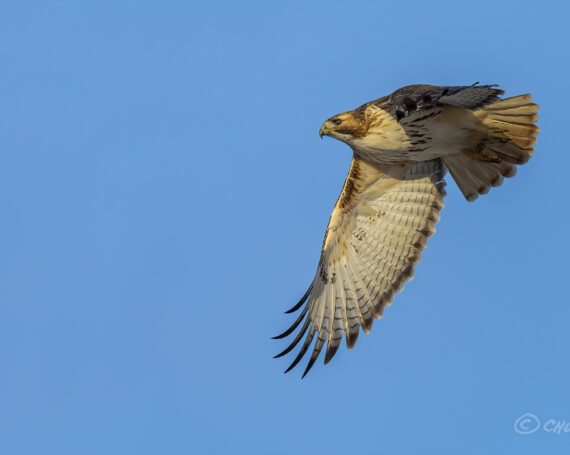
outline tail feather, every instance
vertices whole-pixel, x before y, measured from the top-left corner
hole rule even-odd
[[[506,162],[519,165],[524,164],[529,160],[531,155],[528,149],[523,149],[513,142],[505,142],[496,145],[492,144],[488,145],[488,149],[492,156],[495,156],[500,159]]]
[[[532,103],[532,95],[521,95],[515,97],[499,100],[474,112],[481,122],[487,137],[475,148],[480,151],[467,152],[444,157],[445,164],[464,195],[470,201],[475,200],[479,194],[486,194],[492,187],[501,185],[504,177],[508,178],[514,176],[516,169],[515,165],[525,164],[534,152],[533,147],[537,144],[536,137],[541,130],[534,124],[538,119],[539,105]]]
[[[523,150],[525,150],[530,157],[534,151],[533,149],[537,142],[537,140],[533,137],[523,137],[507,133],[505,133],[508,139],[509,139],[517,146]]]
[[[532,94],[524,94],[526,95],[521,95],[504,99],[501,99],[492,104],[485,107],[484,110],[493,111],[500,111],[509,108],[516,108],[527,105],[532,103]]]
[[[520,116],[534,115],[538,113],[539,105],[533,103],[529,103],[518,106],[510,107],[503,106],[499,109],[489,109],[487,112],[489,116],[497,115]],[[498,102],[506,101],[507,100],[502,100]],[[501,112],[494,112],[498,110]],[[490,108],[493,106],[487,106]]]
[[[475,113],[482,121],[488,130],[489,144],[497,145],[497,143],[512,142],[521,149],[529,150],[529,154],[533,153],[530,149],[536,144],[536,137],[540,131],[534,124],[538,119],[538,105],[531,103],[532,99],[531,95],[523,95],[497,101],[486,107],[475,112]]]
[[[516,173],[516,167],[512,164],[504,162],[498,163],[491,163],[476,161],[472,160],[468,155],[462,154],[449,156],[445,158],[445,165],[456,182],[465,198],[469,201],[473,201],[478,198],[479,194],[487,194],[491,187],[497,187],[501,185],[505,178],[513,177]]]
[[[520,115],[505,114],[502,110],[500,114],[491,113],[487,116],[491,119],[500,122],[510,124],[508,123],[523,125],[531,125],[538,121],[538,117],[536,114]]]
[[[501,133],[505,134],[507,137],[512,138],[519,137],[525,139],[529,139],[533,138],[537,136],[540,130],[535,125],[531,124],[521,124],[509,122],[505,122],[491,119],[492,123],[492,134],[496,135],[499,137]]]

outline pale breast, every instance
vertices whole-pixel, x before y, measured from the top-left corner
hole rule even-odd
[[[386,111],[378,106],[371,105],[367,107],[366,116],[370,121],[370,125],[366,134],[362,137],[353,139],[351,144],[360,152],[368,154],[383,154],[388,161],[392,158],[401,158],[403,151],[411,146],[411,142],[403,126],[397,122],[395,118]]]
[[[368,133],[361,138],[355,138],[351,144],[361,156],[369,162],[388,163],[407,161],[424,161],[459,152],[461,147],[472,142],[473,126],[471,122],[474,117],[467,109],[436,106],[432,108],[416,112],[398,121],[387,111],[377,106],[368,106],[367,113],[372,119]]]

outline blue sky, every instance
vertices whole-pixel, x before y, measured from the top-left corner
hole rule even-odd
[[[570,77],[568,7],[559,2],[280,2],[18,1],[0,6],[0,205],[3,214],[0,229],[0,454],[260,454],[569,453],[570,433],[556,434],[541,428],[528,436],[513,429],[518,416],[532,412],[543,424],[551,419],[570,421],[570,293],[568,286],[568,81]],[[451,181],[437,234],[431,239],[415,276],[367,337],[362,334],[353,352],[342,347],[331,364],[322,366],[322,358],[302,382],[300,368],[282,375],[291,358],[271,359],[286,343],[270,340],[294,319],[283,314],[304,292],[314,274],[325,227],[352,157],[344,144],[317,137],[322,120],[411,83],[466,84],[499,83],[511,95],[531,92],[541,107],[541,133],[534,158],[511,180],[474,203],[467,203]]]

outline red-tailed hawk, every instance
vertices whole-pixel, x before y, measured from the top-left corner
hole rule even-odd
[[[325,122],[319,133],[345,142],[353,149],[353,160],[342,191],[334,208],[326,231],[316,275],[306,294],[287,314],[303,307],[299,316],[289,329],[275,338],[284,338],[301,326],[292,343],[276,357],[287,354],[305,337],[300,351],[286,372],[292,369],[306,353],[315,337],[316,341],[303,376],[309,372],[326,342],[325,365],[332,359],[344,335],[349,349],[354,346],[361,326],[366,334],[371,330],[374,318],[380,318],[394,296],[413,275],[413,269],[435,228],[443,202],[446,170],[450,172],[466,199],[472,201],[515,174],[517,165],[526,163],[532,154],[539,130],[535,125],[539,106],[532,103],[531,94],[504,99],[498,97],[505,92],[492,86],[449,86],[414,85],[401,88],[390,95],[365,104],[354,110],[335,115]]]

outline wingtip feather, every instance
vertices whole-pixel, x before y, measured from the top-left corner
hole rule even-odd
[[[325,365],[329,363],[332,359],[336,353],[339,347],[339,344],[333,345],[332,346],[329,342],[325,356],[324,363]]]
[[[298,310],[308,298],[313,288],[313,283],[311,283],[311,284],[306,292],[298,303],[290,309],[284,312],[285,314],[289,314],[294,312]]]

